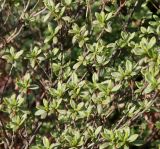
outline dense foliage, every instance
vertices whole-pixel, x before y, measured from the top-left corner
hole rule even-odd
[[[96,149],[115,149],[122,148],[126,149],[139,148],[156,149],[160,148],[160,108],[160,101],[159,97],[160,87],[160,35],[159,0],[152,0],[61,0],[1,0],[0,3],[0,148],[9,149]]]

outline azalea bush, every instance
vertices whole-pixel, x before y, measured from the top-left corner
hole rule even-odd
[[[159,1],[146,0],[142,1],[128,0],[50,0],[15,0],[9,1],[1,0],[0,7],[0,148],[9,149],[131,149],[160,148],[160,102],[159,98],[160,86],[160,24]]]

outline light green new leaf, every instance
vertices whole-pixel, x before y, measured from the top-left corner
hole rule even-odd
[[[45,135],[43,138],[43,143],[44,147],[49,148],[50,147],[50,143],[47,137]]]

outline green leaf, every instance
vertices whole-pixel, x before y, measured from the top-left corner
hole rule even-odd
[[[29,89],[34,90],[40,89],[39,88],[39,86],[35,84],[33,84],[29,86]]]
[[[77,109],[78,111],[82,109],[81,108],[84,106],[84,102],[82,102],[78,104]]]
[[[99,126],[95,131],[95,136],[97,136],[100,132],[102,130],[102,126]]]
[[[58,41],[58,38],[56,37],[57,36],[53,37],[53,42],[55,45]]]
[[[48,139],[45,135],[43,138],[43,143],[44,147],[49,148],[50,146],[50,144]]]
[[[111,75],[115,78],[121,78],[123,76],[118,72],[112,72]]]
[[[149,84],[145,89],[143,92],[143,94],[147,94],[152,92],[154,89],[154,87],[153,86]]]
[[[133,68],[131,61],[127,60],[126,63],[126,71],[128,72],[132,72],[132,66]]]
[[[124,149],[129,149],[129,146],[125,145],[124,144]]]
[[[144,143],[144,141],[140,140],[135,140],[132,144],[136,146],[142,146]]]
[[[134,134],[132,135],[128,138],[129,143],[130,142],[134,142],[138,137],[138,134]]]
[[[118,72],[114,72],[110,74],[113,76],[113,77],[119,79],[117,80],[121,80],[123,76],[122,75],[122,74]]]
[[[102,105],[100,104],[98,104],[97,107],[98,114],[101,114],[103,110],[102,107]]]
[[[66,5],[70,5],[72,2],[72,0],[65,0]]]
[[[145,78],[148,83],[154,84],[156,81],[153,75],[154,74],[152,74],[148,72],[148,73],[145,74]]]
[[[106,17],[107,15],[106,20],[108,20],[112,17],[113,13],[111,12],[106,15]]]
[[[109,143],[104,143],[100,145],[99,149],[107,149],[107,148],[109,145]]]
[[[111,91],[114,92],[118,91],[121,87],[121,84],[117,84],[119,85],[115,85],[112,89]]]
[[[147,31],[148,30],[144,27],[142,27],[140,28],[142,33],[146,33]]]
[[[48,31],[52,33],[53,33],[53,29],[51,23],[48,23]]]
[[[154,46],[156,42],[156,38],[154,37],[152,37],[149,42],[148,45],[149,50],[150,49]]]
[[[58,53],[59,49],[60,48],[55,48],[52,50],[54,54],[55,55]]]
[[[50,12],[46,14],[43,19],[43,22],[45,22],[50,18],[51,14],[51,12]]]
[[[76,62],[78,63],[74,64],[73,69],[78,69],[82,63],[83,62]]]
[[[42,109],[40,109],[36,111],[35,114],[37,116],[42,115],[46,113],[46,111]]]
[[[49,35],[51,36],[47,36],[44,41],[44,43],[48,43],[53,37],[53,35]]]
[[[134,49],[133,50],[134,54],[137,55],[142,55],[146,53],[144,50],[145,49],[140,48],[136,48]]]
[[[60,143],[53,143],[50,145],[50,149],[54,149],[52,148],[57,147],[61,145]]]
[[[74,100],[71,99],[70,102],[71,107],[74,109],[76,109],[76,102],[75,104]]]
[[[105,31],[111,33],[112,31],[111,22],[108,22],[107,24],[107,28],[106,26]]]
[[[71,77],[72,83],[77,84],[78,82],[78,78],[76,73],[74,72],[73,72]]]
[[[101,23],[103,23],[103,19],[101,15],[102,14],[100,14],[96,12],[95,15],[97,20]],[[104,13],[104,12],[103,11],[103,13]]]
[[[160,121],[157,121],[155,125],[157,129],[159,129],[160,131]]]
[[[48,102],[46,99],[43,99],[43,103],[45,108],[48,108],[49,103]]]
[[[62,27],[62,25],[58,25],[55,29],[54,33],[57,34],[58,32]]]
[[[80,48],[83,47],[83,46],[85,42],[86,41],[83,40],[79,41],[79,46]]]
[[[61,18],[64,19],[62,20],[69,22],[73,21],[71,20],[73,19],[68,16],[65,16]]]
[[[132,40],[134,38],[135,34],[135,32],[134,32],[130,34],[129,35],[128,41]]]
[[[15,54],[14,58],[17,59],[22,55],[24,51],[22,50],[21,50]]]
[[[11,47],[9,52],[11,52],[9,53],[13,56],[15,52],[15,49],[12,47]]]
[[[75,44],[77,40],[77,36],[75,36],[77,35],[73,36],[72,41],[73,44]]]
[[[97,73],[93,73],[92,79],[93,83],[96,83],[98,80],[98,74]]]

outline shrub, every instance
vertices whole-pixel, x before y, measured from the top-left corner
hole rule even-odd
[[[144,148],[156,148],[160,147],[160,142],[158,141],[160,126],[159,101],[160,79],[160,57],[159,53],[160,31],[159,5],[158,1],[146,1],[122,0],[118,1],[110,0],[106,1],[102,0],[46,0],[40,1],[32,0],[24,1],[19,0],[5,1],[0,2],[1,5],[0,10],[0,57],[1,70],[0,87],[0,142],[1,140],[0,148],[11,149],[34,149],[38,148],[47,149],[79,149],[93,149]]]

